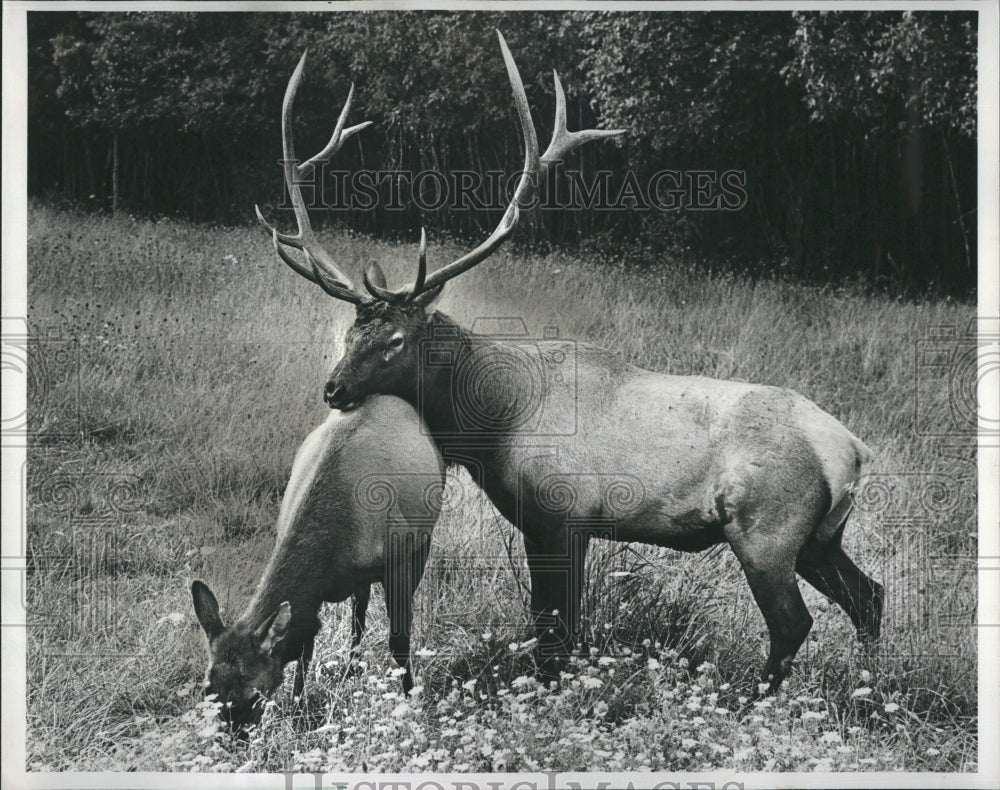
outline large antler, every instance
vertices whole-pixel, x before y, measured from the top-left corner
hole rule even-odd
[[[426,236],[422,229],[417,278],[412,286],[394,291],[385,288],[385,279],[377,263],[370,263],[364,273],[365,286],[373,296],[386,301],[398,302],[411,301],[422,293],[440,289],[447,281],[468,270],[487,258],[504,243],[520,219],[520,205],[535,182],[539,182],[549,169],[564,158],[573,149],[589,141],[623,134],[625,130],[585,130],[574,132],[568,132],[565,95],[557,73],[553,72],[556,97],[555,125],[551,141],[545,152],[539,157],[537,137],[522,81],[516,65],[502,34],[497,32],[524,138],[525,158],[523,169],[512,199],[497,227],[484,242],[468,253],[428,275],[426,271]]]
[[[312,228],[301,192],[302,176],[318,163],[327,160],[338,152],[348,138],[371,125],[370,121],[344,129],[353,96],[354,88],[353,84],[338,119],[332,136],[321,152],[300,164],[296,162],[291,125],[293,104],[306,62],[307,52],[304,52],[289,81],[284,97],[282,111],[282,130],[284,179],[291,199],[298,227],[298,233],[294,235],[281,233],[267,222],[256,204],[255,210],[259,220],[272,237],[275,250],[280,258],[299,274],[322,287],[325,292],[334,297],[357,304],[363,299],[348,276],[343,273],[327,250],[320,244]],[[285,248],[293,248],[303,251],[306,263],[298,260]]]

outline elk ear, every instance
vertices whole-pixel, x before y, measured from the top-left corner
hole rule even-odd
[[[424,310],[429,321],[436,309],[437,304],[443,292],[444,283],[436,288],[431,289],[416,296],[413,300],[413,304],[424,309]]]
[[[285,601],[279,607],[275,614],[263,623],[257,631],[257,635],[260,640],[261,652],[270,654],[274,649],[286,636],[291,618],[291,607],[289,602]]]
[[[192,584],[191,589],[196,615],[209,640],[213,639],[225,629],[220,617],[218,602],[211,590],[202,581],[196,580]]]

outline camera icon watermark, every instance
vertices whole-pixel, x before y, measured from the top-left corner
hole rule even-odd
[[[450,427],[435,431],[436,440],[488,438],[500,434],[517,437],[570,436],[577,432],[577,347],[574,341],[560,339],[557,326],[544,327],[541,338],[531,338],[523,318],[480,318],[473,323],[473,340],[462,340],[448,327],[433,326],[430,336],[421,341],[419,352],[418,412],[425,417],[435,410],[447,409],[446,418],[434,421]],[[442,400],[440,392],[448,392],[448,397]]]
[[[915,342],[915,429],[918,436],[946,439],[973,435],[986,436],[995,441],[1000,435],[1000,405],[995,394],[1000,386],[1000,318],[980,316],[971,320],[965,328],[952,324],[929,327],[924,337]],[[981,398],[980,393],[989,394]]]

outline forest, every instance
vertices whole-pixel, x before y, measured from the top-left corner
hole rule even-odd
[[[494,31],[501,28],[518,60],[542,141],[547,138],[554,102],[551,69],[557,69],[568,92],[570,128],[622,128],[618,141],[588,146],[565,163],[560,183],[592,198],[582,211],[544,202],[520,240],[544,250],[556,246],[614,251],[639,263],[682,257],[710,270],[785,277],[816,283],[860,281],[894,294],[972,296],[976,282],[976,70],[977,22],[975,12],[886,12],[517,13],[358,12],[305,14],[36,12],[29,14],[29,194],[103,212],[186,219],[230,226],[252,223],[254,203],[270,209],[282,205],[280,113],[285,84],[302,50],[311,52],[294,120],[302,157],[322,149],[352,82],[356,89],[351,121],[373,120],[374,127],[355,137],[330,169],[317,219],[392,240],[414,241],[422,224],[433,235],[477,239],[495,225],[503,208],[495,200],[435,200],[444,177],[486,189],[520,168],[520,135]],[[343,201],[337,182],[361,171],[367,176],[367,203],[360,208]],[[432,174],[401,198],[391,173]]]

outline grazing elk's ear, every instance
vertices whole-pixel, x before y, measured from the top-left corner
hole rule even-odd
[[[274,649],[286,636],[291,617],[291,607],[288,601],[281,603],[276,613],[259,627],[256,633],[263,653],[271,653]]]
[[[443,292],[444,283],[436,288],[431,289],[416,296],[413,300],[413,304],[423,308],[429,321],[436,309],[437,304]]]
[[[196,580],[192,584],[191,589],[196,615],[210,641],[225,629],[220,617],[218,602],[211,590],[202,581]]]

